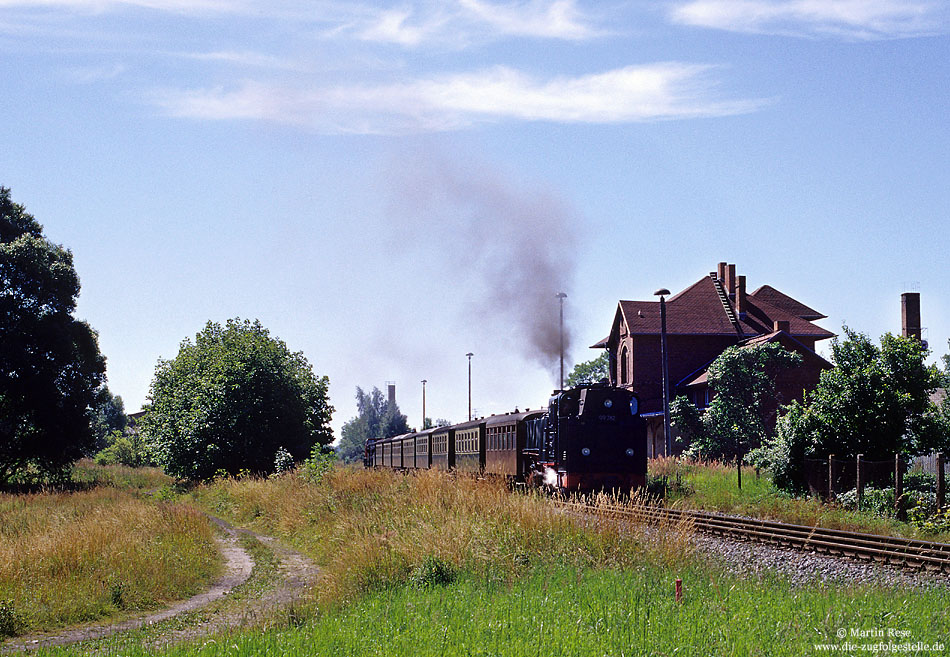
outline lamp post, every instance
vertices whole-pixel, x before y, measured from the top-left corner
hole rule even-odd
[[[427,429],[426,424],[426,387],[427,380],[421,380],[422,386],[422,419],[421,430]]]
[[[564,346],[563,323],[563,307],[564,299],[568,296],[562,292],[558,292],[555,297],[559,299],[560,306],[559,313],[559,325],[560,347],[560,378],[559,389],[562,390],[564,383]]]
[[[654,293],[655,296],[659,296],[661,323],[661,350],[662,372],[663,398],[664,436],[664,455],[669,457],[671,450],[670,420],[669,401],[669,383],[668,360],[666,325],[666,315],[665,296],[669,295],[670,291],[665,288],[661,288]]]
[[[470,352],[466,354],[468,361],[468,418],[470,422],[472,418],[471,393],[471,359],[474,354]]]

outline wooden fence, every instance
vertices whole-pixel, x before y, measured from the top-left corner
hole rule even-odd
[[[903,474],[909,468],[918,468],[925,472],[936,475],[936,495],[937,507],[942,508],[945,504],[945,477],[944,454],[939,453],[926,457],[919,457],[908,462],[898,456],[884,461],[867,461],[860,453],[856,458],[840,459],[831,454],[825,459],[805,459],[805,471],[806,481],[812,494],[820,496],[825,499],[833,499],[836,494],[856,489],[859,507],[866,486],[895,488],[895,499],[900,499],[903,492]]]

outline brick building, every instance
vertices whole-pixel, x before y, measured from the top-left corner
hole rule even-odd
[[[777,341],[787,348],[802,353],[804,360],[801,366],[782,374],[777,381],[776,406],[801,397],[803,391],[816,385],[820,372],[831,365],[815,353],[815,343],[835,335],[813,323],[825,316],[768,285],[761,286],[753,292],[747,292],[745,276],[737,276],[735,265],[721,262],[716,270],[666,301],[670,399],[684,394],[702,409],[711,401],[705,373],[712,361],[730,345],[752,346],[765,342]],[[641,411],[648,419],[651,456],[662,454],[664,448],[661,356],[660,351],[660,305],[657,301],[620,301],[608,337],[592,346],[609,350],[611,383],[630,388],[639,395]]]

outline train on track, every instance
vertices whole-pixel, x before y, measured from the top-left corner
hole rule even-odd
[[[493,415],[450,426],[438,427],[369,442],[364,453],[364,466],[400,470],[435,469],[501,476],[516,482],[553,488],[565,492],[587,492],[601,490],[627,491],[645,485],[647,462],[646,424],[639,412],[637,396],[628,390],[595,383],[553,393],[546,409]]]

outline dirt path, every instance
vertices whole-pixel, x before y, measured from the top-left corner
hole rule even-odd
[[[91,626],[57,632],[16,637],[0,645],[0,652],[7,653],[68,644],[99,639],[118,633],[151,625],[197,610],[223,597],[248,580],[255,565],[253,558],[238,542],[242,534],[251,535],[272,550],[279,560],[279,580],[277,585],[240,609],[225,609],[190,627],[163,632],[156,645],[165,645],[245,624],[299,600],[316,580],[317,569],[311,560],[302,554],[277,543],[276,539],[241,528],[235,528],[218,517],[208,516],[226,535],[215,538],[225,561],[225,572],[209,590],[155,613],[112,624]]]

